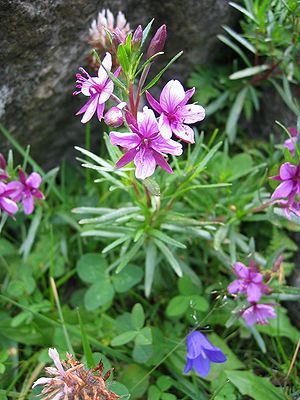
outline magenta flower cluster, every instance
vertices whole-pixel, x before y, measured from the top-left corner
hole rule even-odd
[[[168,173],[174,172],[167,161],[167,155],[180,156],[183,150],[181,144],[171,139],[172,135],[181,140],[188,143],[194,143],[194,131],[189,125],[203,120],[206,112],[202,106],[188,103],[195,92],[194,88],[185,91],[181,83],[177,80],[170,80],[163,88],[158,101],[146,90],[146,97],[151,108],[144,106],[143,110],[137,110],[141,93],[138,93],[135,100],[132,85],[129,85],[128,94],[128,104],[120,100],[114,92],[114,80],[112,74],[113,63],[111,54],[107,52],[98,70],[98,76],[92,76],[82,68],[76,76],[76,90],[73,95],[82,94],[88,98],[87,102],[76,114],[83,114],[81,122],[88,123],[96,112],[99,122],[103,118],[108,125],[114,128],[120,127],[125,122],[124,115],[130,131],[122,132],[111,131],[110,136],[111,145],[119,146],[126,152],[115,165],[118,169],[134,161],[136,178],[143,180],[153,175],[157,164]],[[166,26],[162,25],[157,31],[150,42],[147,53],[147,59],[163,50],[167,35]],[[132,44],[132,51],[138,51],[141,44],[143,33],[142,28],[139,26],[133,35]],[[108,100],[118,103],[104,114],[105,105]],[[116,78],[124,72],[119,66],[113,73]],[[149,70],[145,68],[144,81]],[[120,40],[118,44],[124,44],[126,40]],[[156,118],[154,111],[158,114]],[[112,35],[117,31],[113,30]],[[139,86],[138,91],[142,90]]]
[[[255,324],[259,324],[263,325],[268,323],[268,319],[276,318],[276,313],[274,308],[274,304],[262,304],[258,303],[263,295],[267,295],[270,294],[271,290],[268,285],[263,283],[263,276],[259,271],[259,267],[251,260],[250,260],[248,269],[242,262],[236,262],[233,267],[235,274],[239,278],[230,283],[227,289],[230,294],[241,295],[245,295],[249,306],[240,313],[249,327]]]
[[[22,203],[24,213],[27,215],[32,213],[34,209],[34,199],[43,199],[44,195],[39,189],[42,179],[38,173],[34,172],[27,177],[23,170],[19,168],[19,180],[10,180],[10,177],[7,171],[7,166],[6,161],[2,154],[0,154],[0,212],[2,211],[6,212],[10,216],[16,214],[19,208],[17,203]]]

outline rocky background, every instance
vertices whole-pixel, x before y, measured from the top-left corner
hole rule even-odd
[[[221,24],[233,25],[239,15],[223,0],[188,0],[184,1],[138,0],[114,0],[110,1],[92,0],[0,0],[0,17],[3,22],[0,26],[0,58],[1,72],[0,95],[0,121],[18,140],[24,146],[30,143],[32,156],[46,168],[58,165],[62,157],[75,158],[74,144],[83,144],[84,130],[79,117],[73,116],[81,105],[80,99],[72,96],[74,89],[74,76],[79,66],[84,66],[87,53],[89,49],[86,40],[89,26],[100,10],[109,7],[115,15],[119,10],[124,12],[133,29],[139,24],[144,26],[155,17],[155,28],[166,22],[168,29],[167,55],[161,62],[163,66],[171,56],[183,49],[184,54],[180,62],[169,74],[183,80],[187,77],[193,66],[198,63],[204,63],[215,60],[222,46],[215,37],[222,29]],[[0,136],[0,151],[7,147],[7,142]]]

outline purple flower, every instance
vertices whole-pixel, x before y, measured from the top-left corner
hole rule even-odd
[[[230,294],[234,294],[238,293],[242,294],[246,294],[248,302],[257,302],[261,297],[264,293],[269,293],[270,289],[267,285],[263,284],[263,275],[257,271],[256,267],[252,260],[250,260],[249,269],[243,263],[239,262],[234,264],[234,273],[239,279],[233,281],[228,287],[228,291]]]
[[[280,185],[276,188],[271,198],[273,199],[284,198],[288,197],[290,203],[292,203],[294,198],[297,193],[300,194],[300,164],[296,166],[288,162],[287,162],[280,166],[280,172],[278,176],[269,177],[271,179],[281,181]]]
[[[5,180],[9,178],[9,176],[6,170],[7,165],[4,157],[0,152],[0,179]]]
[[[166,153],[174,155],[182,155],[182,145],[170,139],[166,139],[161,136],[159,127],[153,111],[145,106],[142,113],[139,113],[137,121],[135,121],[131,115],[126,114],[128,124],[132,132],[110,132],[110,140],[112,144],[124,147],[128,150],[115,165],[118,169],[130,163],[133,159],[136,167],[135,175],[139,179],[144,179],[150,176],[154,173],[156,165],[157,164],[169,173],[173,172],[171,168],[164,157]]]
[[[165,24],[163,24],[156,32],[150,42],[147,52],[147,59],[148,59],[157,53],[162,51],[164,47],[167,37],[167,29]]]
[[[242,317],[244,318],[247,325],[251,326],[256,323],[261,325],[265,325],[268,324],[268,319],[275,319],[276,317],[276,312],[273,305],[271,304],[253,304],[242,313]]]
[[[214,346],[203,334],[197,331],[194,331],[189,334],[187,338],[187,344],[186,365],[183,373],[187,374],[193,367],[201,377],[206,377],[210,370],[210,362],[220,363],[224,363],[227,359],[223,352],[219,348]]]
[[[298,138],[298,133],[296,128],[290,127],[288,130],[292,137],[284,141],[284,147],[288,148],[288,149],[293,156],[295,155],[295,149]]]
[[[7,184],[5,184],[2,182],[0,182],[0,210],[4,211],[11,216],[12,215],[14,214],[18,211],[18,207],[15,201],[14,201],[10,198],[13,193],[14,193],[14,189],[10,189]]]
[[[149,92],[146,92],[146,96],[149,103],[157,112],[161,114],[159,120],[160,129],[163,137],[167,139],[171,137],[173,132],[175,136],[189,143],[194,143],[194,130],[185,124],[195,123],[204,119],[205,115],[205,111],[202,106],[194,104],[186,104],[193,95],[195,91],[195,87],[185,92],[183,87],[178,80],[171,80],[164,87],[160,95],[160,102],[156,101]]]
[[[280,199],[282,200],[277,200],[273,203],[277,203],[279,206],[283,211],[286,218],[290,220],[291,218],[291,213],[295,215],[295,216],[299,218],[300,216],[300,201],[295,201],[294,197],[290,199],[286,200]]]
[[[43,199],[44,197],[43,193],[38,189],[42,181],[41,177],[38,173],[34,172],[27,177],[26,176],[22,169],[19,169],[19,177],[20,181],[14,181],[10,182],[7,186],[9,189],[13,191],[11,195],[12,199],[17,202],[22,201],[24,212],[27,215],[31,214],[34,209],[34,198],[39,199]]]
[[[113,92],[114,88],[114,84],[109,78],[107,74],[106,70],[111,70],[112,64],[112,56],[107,52],[98,71],[98,77],[91,77],[83,68],[79,68],[83,75],[79,74],[80,73],[76,74],[77,82],[76,88],[78,89],[72,94],[77,95],[81,93],[86,96],[90,98],[84,106],[78,111],[76,115],[84,114],[81,120],[82,124],[88,122],[92,117],[96,111],[99,121],[101,120],[104,112],[105,103],[110,97]],[[114,75],[118,75],[120,71],[118,68]]]

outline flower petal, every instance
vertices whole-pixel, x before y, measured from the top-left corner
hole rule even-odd
[[[134,159],[134,161],[136,168],[135,175],[137,179],[145,179],[153,174],[155,170],[156,164],[155,158],[154,158],[151,150],[149,149],[141,149],[136,155]]]
[[[98,100],[99,96],[98,94],[94,96],[93,95],[92,100],[88,106],[81,120],[82,123],[85,123],[89,121],[93,116],[96,110],[98,104]]]
[[[175,155],[181,155],[183,151],[182,146],[181,144],[171,139],[165,140],[162,136],[158,135],[158,136],[151,140],[151,147],[156,151],[160,153],[165,153]]]
[[[34,209],[34,202],[33,198],[31,194],[24,196],[22,200],[23,207],[24,211],[25,214],[28,215],[32,213]]]
[[[159,132],[159,129],[158,124],[153,111],[146,106],[145,107],[144,105],[143,112],[138,114],[138,125],[140,134],[144,137],[147,138]]]
[[[172,136],[172,131],[168,117],[164,114],[161,114],[159,118],[159,129],[162,136],[162,137],[166,139],[170,139]]]
[[[172,169],[163,156],[159,153],[154,150],[152,154],[155,159],[156,163],[167,172],[169,173],[173,173],[173,171]]]
[[[235,275],[240,278],[245,279],[247,279],[249,274],[249,270],[248,269],[244,264],[240,262],[236,262],[233,267]]]
[[[256,321],[256,315],[255,313],[254,306],[251,306],[242,313],[242,317],[244,318],[246,323],[248,326],[252,326]]]
[[[120,168],[126,165],[132,161],[135,157],[138,151],[136,148],[133,148],[129,150],[117,161],[116,166],[118,168]]]
[[[247,287],[247,299],[249,303],[255,303],[259,301],[262,295],[262,290],[259,284],[253,283],[249,283]]]
[[[133,148],[139,146],[141,142],[141,138],[136,134],[132,132],[123,132],[111,131],[109,137],[110,137],[110,141],[112,145],[116,145],[121,146],[125,148]]]
[[[183,119],[182,123],[192,124],[190,123],[195,123],[201,121],[205,118],[205,111],[203,107],[199,105],[191,104],[184,106],[177,111],[176,115]]]
[[[102,84],[104,83],[108,76],[106,71],[104,70],[109,70],[110,72],[112,65],[112,59],[111,54],[107,52],[99,68],[98,72],[98,76]],[[104,66],[106,68],[104,69]]]
[[[16,203],[12,200],[6,197],[1,197],[0,200],[0,208],[6,212],[6,213],[10,215],[14,214],[18,211],[18,207]]]
[[[62,366],[60,358],[58,353],[56,349],[54,348],[49,348],[48,352],[49,356],[53,361],[57,369],[63,377],[65,374],[65,372]]]
[[[185,92],[185,96],[183,100],[180,102],[179,106],[183,106],[187,104],[187,103],[194,94],[195,93],[195,89],[194,87],[190,89]]]
[[[271,197],[273,199],[280,198],[288,197],[293,190],[294,186],[294,184],[292,180],[287,180],[283,182],[275,189],[275,190]]]
[[[195,359],[196,358],[201,354],[202,348],[203,343],[205,343],[205,336],[201,333],[197,331],[193,331],[188,335],[187,340],[187,357],[191,359]]]
[[[174,121],[176,122],[171,123],[171,128],[176,137],[177,137],[188,143],[195,143],[194,137],[194,133],[193,129],[188,126],[189,125],[181,124],[180,122]]]
[[[38,173],[34,172],[29,175],[29,176],[26,180],[26,184],[32,188],[36,189],[39,188],[40,184],[41,184],[42,180],[41,176]]]
[[[186,364],[184,371],[184,374],[187,374],[192,369],[193,365],[193,360],[192,360],[188,358],[187,357]]]
[[[227,288],[227,289],[230,294],[243,293],[244,293],[245,289],[244,290],[244,285],[243,280],[235,280],[229,284]]]
[[[146,97],[148,102],[153,109],[159,113],[163,113],[163,110],[161,106],[158,101],[154,99],[152,95],[147,91],[146,92]]]
[[[98,104],[97,107],[97,116],[99,121],[103,120],[102,119],[105,106],[105,105],[103,102],[102,104]]]
[[[281,165],[280,170],[280,178],[283,180],[287,180],[291,179],[295,176],[297,172],[297,168],[296,166],[288,162]]]
[[[113,92],[114,88],[114,84],[111,80],[107,80],[107,82],[103,88],[102,89],[99,98],[98,102],[101,104],[102,103],[106,102],[110,97]]]
[[[193,366],[196,371],[200,376],[204,378],[209,374],[210,368],[210,361],[207,357],[205,358],[201,355],[194,360],[193,361]]]
[[[217,363],[221,363],[226,362],[227,358],[223,352],[219,348],[215,347],[214,349],[205,349],[205,351],[204,351],[210,361]]]
[[[169,112],[171,113],[175,111],[176,107],[180,104],[185,97],[185,92],[183,87],[181,83],[177,80],[170,80],[164,87],[161,93],[160,98],[160,104],[164,111]]]
[[[38,379],[33,383],[32,388],[32,389],[39,385],[44,385],[49,383],[54,379],[52,378],[47,378],[43,377]]]

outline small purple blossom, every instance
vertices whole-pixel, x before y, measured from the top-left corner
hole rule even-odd
[[[135,174],[138,179],[144,179],[150,176],[154,173],[156,165],[157,164],[169,173],[173,172],[171,168],[165,159],[165,153],[176,155],[182,155],[182,145],[170,139],[166,139],[161,136],[159,127],[153,111],[145,106],[142,113],[139,113],[136,121],[127,114],[127,121],[132,132],[110,132],[110,141],[112,145],[117,145],[129,149],[116,164],[117,169],[129,164],[133,159],[136,168]]]
[[[271,177],[269,179],[281,181],[280,185],[276,188],[271,198],[276,199],[284,198],[288,197],[289,202],[292,203],[294,199],[296,194],[300,194],[300,164],[296,166],[288,162],[281,165],[279,175]]]
[[[160,95],[160,102],[156,101],[149,92],[146,92],[147,99],[152,108],[160,114],[159,121],[162,136],[167,139],[171,137],[173,132],[176,137],[177,137],[188,143],[194,143],[194,130],[187,125],[201,121],[205,118],[205,111],[202,106],[194,104],[187,104],[187,103],[193,95],[195,91],[195,88],[189,89],[186,93],[181,83],[177,80],[170,80],[164,87]]]
[[[296,144],[298,140],[298,133],[296,128],[290,127],[288,130],[292,137],[284,141],[284,148],[285,146],[294,157],[295,154]]]
[[[252,260],[250,260],[249,267],[248,269],[244,264],[240,262],[236,262],[234,265],[234,272],[238,279],[234,280],[228,287],[228,292],[231,294],[236,294],[238,293],[247,295],[247,299],[250,303],[259,301],[261,297],[264,293],[269,293],[270,291],[269,287],[263,283],[263,274],[259,273],[257,268]]]
[[[14,193],[14,189],[10,189],[7,184],[5,184],[2,182],[0,182],[0,210],[1,210],[5,211],[8,215],[12,216],[14,214],[18,211],[18,207],[15,201],[11,199],[12,194]]]
[[[299,218],[300,216],[300,201],[295,201],[294,197],[290,199],[286,200],[280,199],[282,200],[276,200],[274,203],[278,204],[281,209],[282,209],[284,214],[287,219],[291,220],[291,214],[295,215],[294,216]]]
[[[268,324],[268,319],[275,319],[276,317],[276,312],[274,308],[274,305],[270,304],[255,304],[257,303],[253,304],[242,313],[242,317],[244,318],[247,325],[250,326],[254,325],[255,323],[260,325],[264,325]]]
[[[111,107],[105,114],[104,116],[104,120],[107,125],[115,128],[119,127],[124,123],[124,119],[122,109],[127,105],[125,102],[121,102],[116,106]]]
[[[90,98],[84,106],[78,111],[76,115],[83,114],[81,121],[83,123],[88,122],[92,117],[96,111],[99,121],[102,119],[105,106],[105,102],[109,99],[113,92],[114,88],[113,82],[109,78],[106,70],[110,71],[112,66],[112,58],[110,53],[106,53],[102,63],[98,70],[98,77],[91,77],[83,68],[79,68],[82,74],[76,74],[76,86],[77,90],[73,93],[75,95],[82,94]],[[120,69],[116,70],[115,75],[119,75]]]
[[[187,374],[193,367],[201,377],[205,377],[209,374],[211,362],[218,363],[224,363],[227,359],[223,352],[219,348],[215,346],[201,333],[197,331],[194,331],[189,334],[187,338],[187,344],[186,365],[183,373]]]
[[[32,213],[34,209],[34,199],[43,199],[44,197],[43,193],[38,189],[42,181],[41,177],[38,173],[34,172],[27,177],[26,176],[22,169],[19,169],[19,177],[20,181],[14,181],[10,182],[7,186],[12,191],[11,198],[17,202],[22,201],[23,208],[26,215],[28,215]]]
[[[8,172],[7,174],[6,168],[7,166],[6,161],[3,155],[0,152],[0,179],[5,180],[7,180],[9,177]]]

